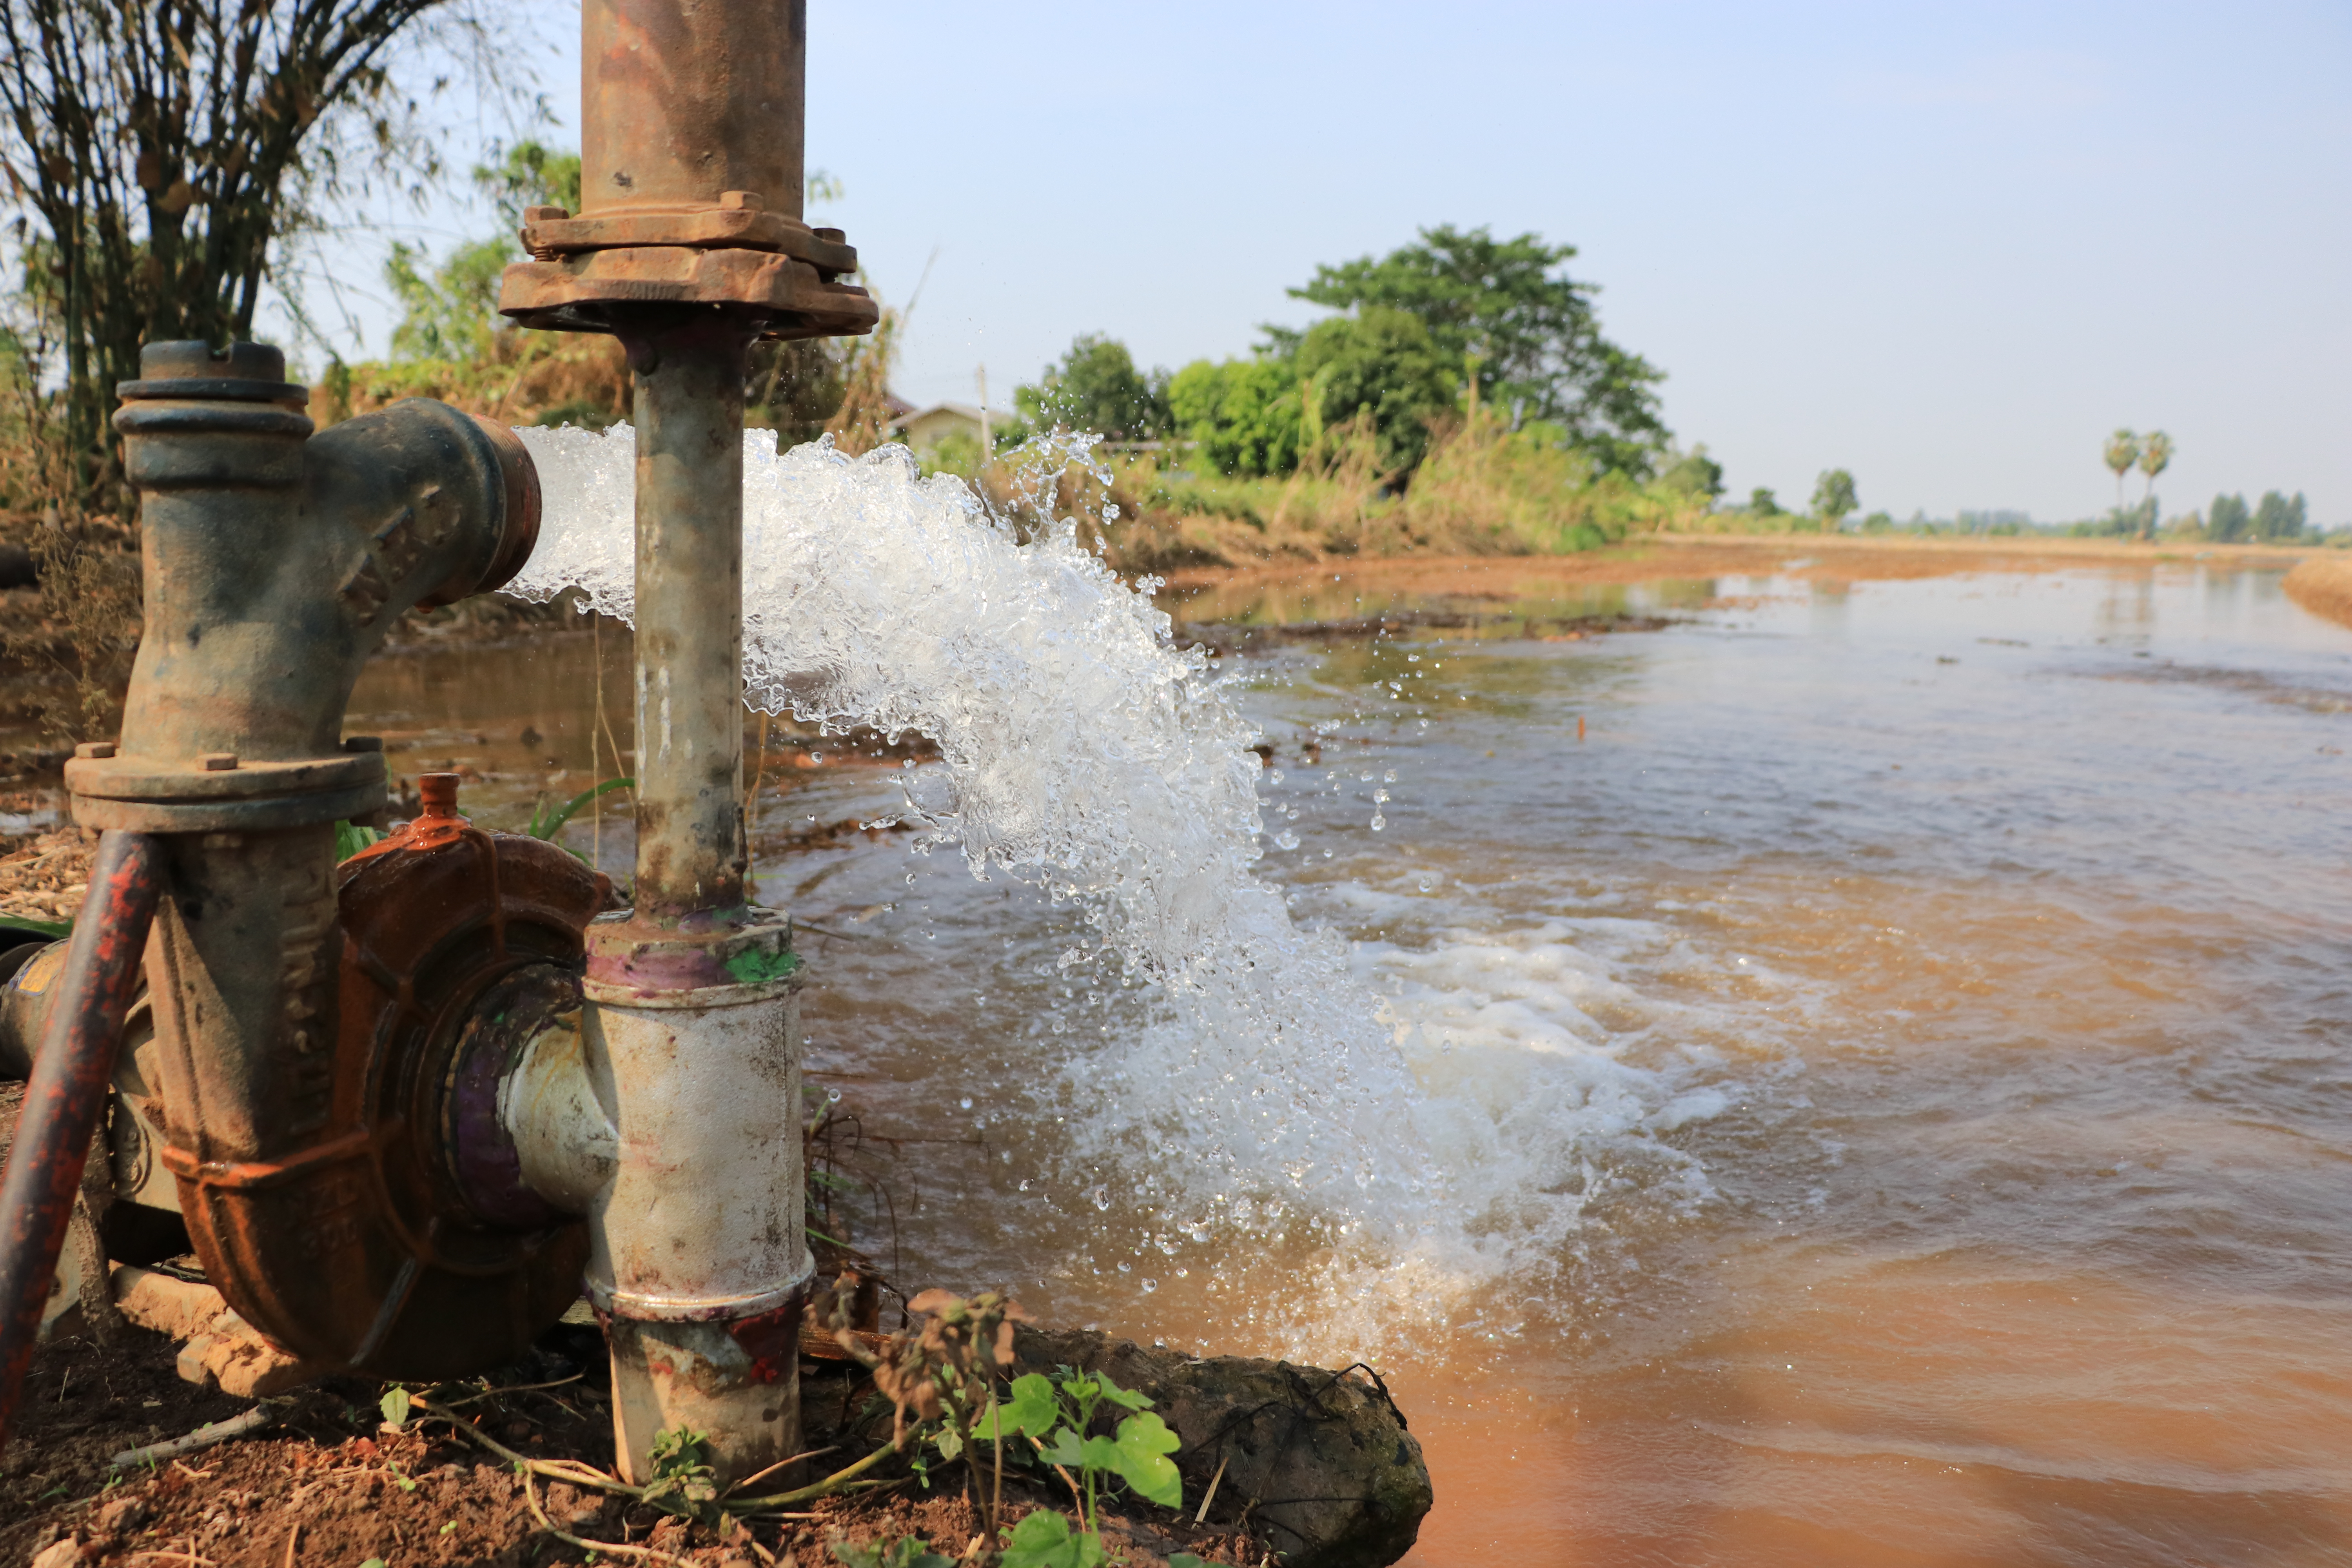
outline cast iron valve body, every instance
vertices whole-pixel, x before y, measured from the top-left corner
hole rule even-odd
[[[451,1376],[511,1356],[573,1299],[584,1242],[576,1226],[499,1226],[471,1210],[446,1158],[446,1074],[466,1026],[485,994],[528,969],[577,987],[583,928],[604,900],[601,879],[551,846],[465,831],[336,869],[333,822],[377,813],[386,801],[381,746],[340,733],[358,671],[402,611],[494,588],[517,572],[535,542],[540,498],[531,462],[511,434],[436,402],[409,399],[315,435],[274,348],[151,344],[116,418],[142,500],[146,621],[118,743],[87,745],[66,771],[77,821],[158,838],[166,884],[145,956],[166,1164],[207,1275],[256,1329],[311,1361],[401,1376]]]

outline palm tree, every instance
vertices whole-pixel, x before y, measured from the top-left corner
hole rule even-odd
[[[2116,511],[2120,515],[2124,502],[2124,478],[2140,458],[2140,444],[2137,436],[2127,428],[2118,428],[2107,440],[2105,449],[2105,462],[2116,474],[2117,488]]]
[[[2143,500],[2147,513],[2141,531],[2144,538],[2152,536],[2156,510],[2153,500],[2153,485],[2155,478],[2168,467],[2174,451],[2173,442],[2167,433],[2158,430],[2148,434],[2142,442],[2137,463],[2146,478],[2146,493]]]

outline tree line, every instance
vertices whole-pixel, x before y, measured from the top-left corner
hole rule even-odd
[[[1525,440],[1586,455],[1596,472],[1654,479],[1672,451],[1655,393],[1664,373],[1603,336],[1591,303],[1598,286],[1571,278],[1564,268],[1577,250],[1529,233],[1498,240],[1488,229],[1435,226],[1390,254],[1322,267],[1289,295],[1336,312],[1303,330],[1267,325],[1249,356],[1141,371],[1124,344],[1104,333],[1080,336],[1060,361],[1013,394],[1021,421],[1004,434],[1014,441],[1039,426],[1089,431],[1114,442],[1190,441],[1201,461],[1224,475],[1277,477],[1294,472],[1324,432],[1358,421],[1369,428],[1382,463],[1402,484],[1429,454],[1433,431],[1482,407]]]

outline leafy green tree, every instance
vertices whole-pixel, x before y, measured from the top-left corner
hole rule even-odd
[[[1820,475],[1812,499],[1812,509],[1826,531],[1839,531],[1843,517],[1859,509],[1853,478],[1848,470],[1837,468],[1825,471]]]
[[[517,254],[511,241],[489,238],[463,245],[428,275],[424,269],[428,260],[422,249],[395,240],[384,267],[385,279],[404,312],[393,332],[390,345],[394,359],[475,360],[487,356],[501,323],[496,310],[500,274]]]
[[[32,262],[23,300],[62,363],[33,366],[37,382],[62,381],[59,441],[75,474],[64,500],[112,502],[113,444],[107,419],[117,382],[136,378],[143,342],[197,338],[218,343],[250,336],[265,278],[290,288],[286,240],[324,229],[323,208],[362,189],[416,191],[438,174],[435,140],[420,133],[418,64],[437,42],[458,58],[485,100],[523,100],[528,78],[492,76],[491,14],[470,0],[289,0],[203,5],[185,0],[0,0],[0,159],[15,208],[12,238]],[[454,85],[446,76],[428,88],[436,95]]]
[[[2230,542],[2246,537],[2250,534],[2252,514],[2243,496],[2222,493],[2216,496],[2207,513],[2206,532],[2209,539],[2217,542]]]
[[[1171,428],[1167,371],[1139,372],[1126,345],[1099,332],[1080,335],[1058,363],[1047,368],[1037,383],[1015,387],[1014,405],[1026,422],[1042,428],[1062,427],[1118,441],[1148,440],[1164,435]]]
[[[1723,467],[1707,456],[1705,445],[1701,444],[1666,467],[1659,477],[1661,482],[1696,498],[1703,497],[1712,501],[1724,494]]]
[[[1410,311],[1371,305],[1355,314],[1334,317],[1315,324],[1304,336],[1295,357],[1297,374],[1316,400],[1321,425],[1329,428],[1364,414],[1370,416],[1384,467],[1395,472],[1415,468],[1428,450],[1431,420],[1454,407],[1456,385],[1445,359],[1436,351],[1426,325]]]
[[[2128,428],[2118,428],[2106,441],[2104,451],[2105,462],[2116,476],[2116,511],[2120,515],[2124,503],[2124,479],[2140,457],[2139,437]]]
[[[2167,433],[2158,429],[2142,439],[2137,463],[2146,479],[2141,538],[2152,537],[2158,510],[2153,492],[2154,480],[2168,465],[2174,453],[2174,444]]]
[[[508,149],[497,164],[474,166],[470,175],[477,187],[489,195],[503,222],[509,227],[520,227],[528,206],[557,205],[577,214],[582,203],[582,160],[577,152],[549,148],[535,141],[526,140]],[[820,187],[837,194],[838,185],[821,171],[808,175],[812,198]]]
[[[1746,510],[1758,517],[1771,517],[1783,515],[1773,490],[1768,488],[1757,487],[1752,491]]]
[[[2255,507],[2252,520],[2252,536],[2264,540],[2287,540],[2301,537],[2307,525],[2307,506],[2305,498],[2300,491],[2290,500],[2275,490],[2264,493]]]
[[[1514,419],[1551,421],[1569,430],[1572,445],[1593,455],[1601,467],[1647,478],[1668,442],[1654,389],[1664,374],[1602,337],[1590,300],[1598,286],[1573,280],[1560,268],[1577,250],[1547,244],[1534,232],[1498,241],[1484,227],[1465,231],[1444,225],[1421,230],[1419,241],[1387,255],[1319,268],[1308,284],[1290,291],[1295,297],[1344,311],[1382,307],[1412,313],[1426,326],[1433,351],[1459,380],[1475,371],[1479,399]],[[1273,329],[1269,333],[1277,351],[1298,347],[1305,334]]]
[[[386,280],[404,314],[392,334],[392,353],[397,359],[478,360],[488,356],[499,331],[510,330],[496,310],[499,278],[505,266],[522,256],[515,233],[530,205],[557,205],[577,212],[581,197],[581,161],[578,153],[550,149],[530,140],[502,150],[493,145],[494,163],[473,166],[471,182],[489,198],[509,233],[461,245],[435,268],[422,248],[394,241],[384,268]]]
[[[1304,431],[1302,389],[1292,360],[1267,354],[1252,360],[1197,361],[1178,372],[1168,384],[1168,397],[1174,427],[1198,444],[1202,460],[1223,473],[1252,476],[1286,473],[1297,467]]]

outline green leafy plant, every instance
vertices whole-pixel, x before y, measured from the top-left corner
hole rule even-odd
[[[707,1436],[688,1426],[658,1430],[648,1449],[651,1473],[641,1500],[652,1506],[678,1516],[708,1523],[717,1521],[719,1489]]]
[[[579,794],[559,807],[553,805],[552,797],[542,795],[535,804],[526,831],[531,837],[551,841],[578,812],[604,795],[617,789],[634,788],[634,777],[625,775],[607,779]]]
[[[335,823],[335,856],[338,862],[347,859],[383,839],[385,836],[382,831],[339,819]]]
[[[964,1300],[940,1289],[926,1290],[906,1304],[910,1317],[923,1320],[919,1331],[893,1335],[879,1357],[863,1348],[848,1330],[854,1290],[846,1275],[835,1294],[830,1321],[843,1348],[871,1371],[877,1393],[895,1406],[893,1447],[904,1442],[912,1415],[919,1437],[918,1473],[927,1476],[927,1462],[919,1444],[925,1438],[945,1462],[966,1459],[967,1494],[981,1520],[982,1536],[993,1537],[1002,1498],[1003,1436],[996,1416],[995,1375],[1012,1364],[1014,1323],[1027,1320],[1018,1304],[992,1291]],[[983,1492],[973,1450],[983,1426],[994,1443],[993,1487]]]
[[[1002,1428],[1008,1427],[1028,1438],[1041,1458],[1081,1478],[1073,1482],[1086,1531],[1099,1534],[1099,1495],[1108,1478],[1116,1478],[1146,1500],[1173,1510],[1181,1504],[1181,1478],[1170,1456],[1181,1446],[1144,1394],[1119,1388],[1107,1373],[1078,1371],[1065,1366],[1055,1379],[1031,1373],[1013,1380],[1009,1399],[992,1407],[974,1436],[1001,1440]],[[1088,1436],[1088,1429],[1105,1407],[1128,1411],[1112,1436]]]
[[[837,1542],[830,1547],[834,1554],[845,1568],[954,1568],[954,1561],[931,1551],[927,1541],[920,1538],[907,1538],[887,1547]]]
[[[404,1428],[409,1418],[412,1406],[412,1395],[404,1386],[394,1385],[382,1397],[379,1407],[384,1421],[395,1427]]]
[[[723,967],[740,984],[761,984],[790,975],[800,966],[799,955],[789,950],[771,952],[747,948],[725,961]]]
[[[1041,1510],[1024,1518],[1006,1536],[999,1568],[1098,1568],[1108,1560],[1098,1535],[1090,1531],[1072,1531],[1066,1519],[1052,1510]]]

